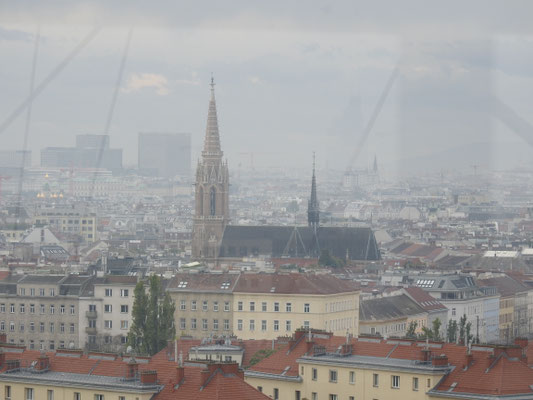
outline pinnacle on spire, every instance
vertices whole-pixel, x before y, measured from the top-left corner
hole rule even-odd
[[[316,229],[319,224],[319,205],[316,190],[316,186],[315,163],[315,154],[313,151],[313,167],[312,178],[311,195],[308,204],[308,225]]]
[[[206,133],[204,141],[204,149],[202,153],[204,158],[209,157],[222,158],[222,153],[220,143],[220,138],[219,134],[216,104],[215,98],[214,87],[215,85],[213,76],[211,76],[211,98],[209,102],[208,115],[207,120]]]

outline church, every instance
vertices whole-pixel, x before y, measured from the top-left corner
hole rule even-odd
[[[214,83],[212,79],[204,146],[196,169],[195,192],[195,206],[192,239],[192,255],[194,259],[215,263],[223,262],[238,261],[244,257],[267,256],[274,258],[318,258],[323,250],[327,250],[330,255],[346,260],[374,261],[380,259],[380,254],[374,234],[370,228],[320,226],[320,214],[316,188],[316,181],[314,164],[311,186],[311,194],[308,204],[308,226],[242,226],[230,224],[229,201],[229,174],[227,161],[223,159],[217,116]]]

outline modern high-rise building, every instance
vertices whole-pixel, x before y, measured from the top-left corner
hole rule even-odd
[[[186,177],[190,176],[191,168],[191,135],[188,133],[139,133],[138,138],[138,166],[141,173],[157,176],[166,177],[182,176]]]
[[[2,150],[0,153],[0,168],[27,168],[31,167],[31,151],[15,150]]]
[[[114,171],[122,169],[122,149],[115,149],[109,148],[109,135],[95,135],[85,134],[76,136],[76,147],[47,147],[41,151],[41,167],[62,168],[67,168],[71,167],[78,168],[102,168]]]

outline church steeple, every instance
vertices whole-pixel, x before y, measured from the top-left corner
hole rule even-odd
[[[315,163],[315,155],[313,152],[313,168],[312,177],[311,194],[310,198],[308,202],[308,225],[316,230],[319,225],[319,205],[316,190],[316,186]]]
[[[209,103],[206,132],[204,142],[204,148],[202,154],[203,158],[221,158],[223,154],[221,150],[217,113],[215,95],[215,88],[214,78],[211,76],[211,97]]]

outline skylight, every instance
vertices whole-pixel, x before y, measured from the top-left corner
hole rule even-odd
[[[188,283],[187,281],[180,281],[179,286],[178,284],[178,288],[186,288]]]
[[[221,286],[221,289],[229,289],[230,285],[230,282],[223,282]]]

